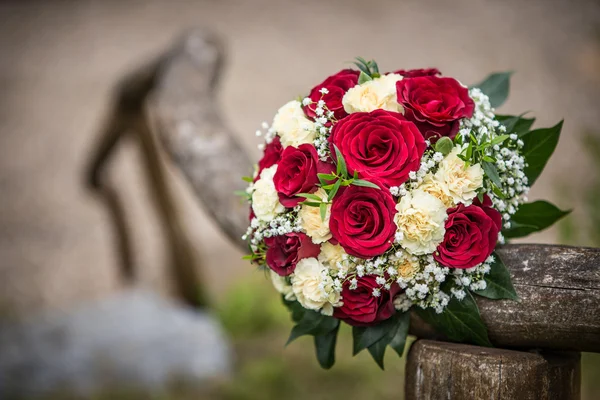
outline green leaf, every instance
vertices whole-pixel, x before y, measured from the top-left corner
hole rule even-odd
[[[300,204],[313,207],[320,207],[320,206],[322,203],[313,202],[306,201],[302,202]]]
[[[461,301],[453,297],[447,307],[440,315],[430,308],[427,309],[415,308],[419,316],[436,328],[440,332],[444,334],[452,340],[462,342],[469,342],[478,345],[492,347],[487,334],[487,329],[480,316],[477,305],[469,291],[466,291],[466,297]]]
[[[327,212],[327,203],[321,203],[320,206],[320,216],[322,221],[325,221]]]
[[[563,217],[570,213],[570,211],[562,211],[552,204],[545,201],[534,201],[536,202],[522,204],[517,211],[511,218],[511,227],[502,231],[503,235],[507,238],[516,238],[526,236],[532,233],[541,231],[549,227]]]
[[[487,285],[486,289],[475,291],[473,292],[480,296],[492,299],[509,299],[518,301],[519,299],[511,280],[510,274],[508,270],[497,253],[493,253],[495,259],[491,266],[490,272],[484,276],[485,281]]]
[[[481,164],[483,169],[487,177],[490,178],[494,185],[495,185],[500,188],[502,185],[499,174],[495,165],[487,161],[483,161]]]
[[[493,139],[492,140],[490,143],[492,146],[503,142],[508,139],[510,135],[506,134],[502,135],[501,135]]]
[[[249,183],[253,183],[254,179],[254,178],[249,176],[246,176],[242,177],[242,180]]]
[[[317,335],[314,337],[314,341],[316,352],[317,359],[321,367],[325,369],[330,369],[334,365],[335,361],[335,349],[337,340],[337,336],[339,328],[339,322],[340,321],[336,320],[337,323],[335,328],[327,333],[322,335]]]
[[[387,336],[377,342],[368,347],[368,350],[372,357],[376,362],[381,369],[384,370],[384,361],[385,351],[389,341]]]
[[[283,304],[287,307],[291,314],[292,320],[297,323],[298,322],[303,319],[304,315],[307,310],[307,309],[301,306],[299,302],[295,301],[289,301],[285,299],[284,295],[281,296]]]
[[[341,180],[337,180],[330,192],[328,194],[328,201],[332,201],[335,196],[337,193],[341,185]]]
[[[358,186],[367,187],[378,189],[382,189],[376,184],[362,179],[356,179],[352,181],[352,185]]]
[[[357,354],[361,351],[377,342],[387,335],[393,330],[395,332],[396,319],[393,317],[376,325],[367,327],[352,327],[353,339],[353,355]]]
[[[492,107],[496,108],[502,105],[507,99],[509,92],[511,72],[504,72],[502,73],[494,73],[488,76],[485,80],[478,84],[472,86],[479,88],[482,92],[488,96]]]
[[[310,310],[306,310],[303,315],[302,319],[293,327],[289,337],[286,343],[286,346],[299,337],[304,335],[308,335],[317,330],[322,321],[324,317],[323,315],[317,312]]]
[[[496,115],[496,119],[500,122],[505,126],[508,133],[515,133],[520,136],[528,132],[535,121],[535,118],[523,118],[524,113],[519,116],[503,115]]]
[[[410,322],[410,312],[408,311],[402,313],[398,313],[396,327],[396,331],[391,340],[389,344],[392,349],[397,353],[399,357],[402,357],[405,348]]]
[[[447,137],[441,137],[435,144],[435,150],[445,155],[449,154],[452,150],[453,146],[453,143],[451,139]]]
[[[532,186],[543,170],[548,160],[554,151],[558,143],[563,123],[562,119],[558,124],[553,127],[534,130],[526,133],[520,136],[524,143],[522,153],[528,165],[524,171],[529,181],[529,185]]]
[[[338,147],[334,144],[334,148],[336,156],[336,168],[337,174],[347,178],[348,174],[348,173],[345,160],[343,156]]]
[[[358,84],[362,84],[368,81],[370,81],[374,79],[367,73],[361,70],[358,81]]]
[[[308,193],[297,193],[296,196],[305,198],[317,201],[318,202],[322,202],[322,198],[314,194]]]

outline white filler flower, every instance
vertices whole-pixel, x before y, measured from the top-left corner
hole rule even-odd
[[[294,100],[287,103],[279,109],[273,120],[272,128],[278,133],[283,147],[291,146],[296,147],[302,144],[314,142],[316,134],[316,129],[315,124],[306,117],[302,109],[302,104],[298,101]]]
[[[403,108],[397,101],[396,82],[403,79],[401,75],[395,74],[388,74],[353,87],[343,96],[342,103],[347,113],[366,112],[370,112],[379,109],[403,113]]]
[[[397,235],[400,244],[411,254],[418,255],[428,254],[434,252],[436,248],[443,240],[445,232],[444,224],[447,217],[445,205],[438,199],[432,195],[420,189],[417,189],[402,197],[396,207],[397,213],[395,217],[395,221],[400,235]]]

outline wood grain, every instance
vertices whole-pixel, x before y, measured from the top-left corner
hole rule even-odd
[[[419,340],[413,344],[408,356],[406,369],[405,396],[407,400],[471,399],[524,400],[575,400],[580,398],[580,354],[565,352],[538,353],[486,348],[475,346],[426,340]]]

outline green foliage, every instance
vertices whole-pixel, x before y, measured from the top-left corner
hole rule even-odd
[[[482,82],[472,86],[481,89],[482,92],[488,96],[492,107],[496,108],[502,105],[506,100],[509,93],[511,72],[505,72],[501,73],[494,73],[490,75]]]
[[[543,170],[548,160],[554,151],[558,143],[563,123],[561,120],[558,124],[550,128],[544,128],[531,131],[525,133],[520,136],[524,143],[522,153],[528,165],[524,171],[529,181],[529,185],[532,186]]]
[[[515,290],[511,280],[510,274],[508,270],[497,253],[494,253],[495,262],[491,264],[491,268],[489,274],[485,275],[484,278],[487,285],[486,289],[474,291],[474,293],[480,296],[492,299],[505,299],[518,300],[518,296]]]
[[[379,69],[377,63],[373,60],[367,61],[361,57],[356,57],[355,60],[357,60],[353,63],[361,72],[359,78],[358,83],[361,84],[374,78],[380,77]]]
[[[435,150],[445,155],[449,154],[452,151],[453,147],[453,143],[451,139],[447,137],[441,137],[435,144]]]
[[[353,354],[355,355],[366,348],[381,369],[384,369],[384,359],[385,351],[388,345],[392,347],[401,357],[404,351],[410,321],[409,312],[397,312],[393,317],[375,326],[363,327],[352,327],[353,339]]]
[[[429,308],[425,310],[417,307],[414,307],[417,312],[424,320],[436,328],[435,329],[444,334],[452,340],[460,342],[469,342],[478,345],[492,347],[488,337],[486,327],[482,320],[476,303],[470,293],[466,290],[466,295],[464,299],[460,301],[453,297],[444,312],[440,314]]]
[[[498,115],[498,114],[494,117],[505,126],[508,133],[515,133],[520,136],[528,132],[535,121],[535,118],[523,118],[524,113],[519,116],[505,115]]]
[[[536,202],[522,204],[517,211],[511,218],[511,228],[503,230],[503,235],[507,238],[516,238],[526,236],[532,233],[538,232],[547,228],[571,212],[569,211],[562,211],[552,204],[545,201],[534,201]]]

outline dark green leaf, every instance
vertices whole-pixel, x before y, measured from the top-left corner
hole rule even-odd
[[[335,328],[327,333],[321,335],[317,335],[314,337],[314,341],[316,352],[317,359],[322,368],[327,369],[331,368],[335,362],[335,349],[337,340],[337,336],[339,328],[339,322],[340,321],[336,320],[337,324]]]
[[[376,325],[367,327],[353,327],[352,331],[353,333],[353,355],[357,354],[364,349],[369,347],[387,335],[389,335],[391,331],[395,332],[397,320],[393,317]]]
[[[381,369],[384,370],[384,360],[385,352],[386,348],[389,343],[389,337],[385,335],[385,337],[368,347],[368,350],[372,357],[376,362]]]
[[[515,133],[520,136],[528,132],[535,121],[535,118],[523,118],[523,114],[519,116],[503,115],[496,115],[496,119],[500,122],[505,126],[508,133]]]
[[[571,212],[569,211],[562,211],[552,204],[545,201],[537,201],[530,203],[522,204],[517,211],[511,218],[511,228],[503,230],[503,235],[507,238],[516,238],[526,236],[532,233],[540,231],[549,227],[557,221]]]
[[[480,316],[478,308],[471,294],[467,291],[464,299],[460,301],[453,297],[447,307],[440,315],[430,308],[424,310],[418,307],[415,308],[419,316],[436,328],[440,332],[444,334],[452,340],[462,342],[469,342],[478,345],[492,347],[487,334],[487,329]]]
[[[324,317],[323,315],[317,312],[310,310],[306,310],[301,320],[294,326],[286,343],[287,345],[300,336],[312,334],[313,332],[317,330],[322,321]]]
[[[492,299],[505,299],[518,300],[518,296],[513,286],[509,272],[497,253],[493,253],[495,260],[491,265],[490,271],[484,278],[487,285],[486,289],[473,292],[477,295]]]
[[[501,183],[499,174],[495,165],[487,161],[483,161],[481,164],[484,171],[487,177],[490,178],[493,183],[498,187],[502,187],[502,183]]]
[[[451,139],[447,137],[441,137],[435,144],[435,150],[445,155],[449,154],[452,150],[453,146],[453,143]]]
[[[564,121],[560,121],[558,124],[550,128],[537,129],[526,133],[521,136],[524,143],[522,153],[528,165],[524,171],[529,181],[529,185],[532,186],[539,176],[544,168],[548,160],[556,148]]]
[[[337,193],[341,185],[341,180],[337,180],[330,192],[328,194],[328,201],[332,201],[335,196]]]
[[[492,107],[496,108],[502,105],[506,100],[509,94],[510,78],[513,72],[504,72],[502,73],[494,73],[490,75],[482,82],[472,86],[479,88],[482,92],[488,96]]]
[[[406,343],[410,322],[410,311],[401,313],[397,313],[397,317],[396,330],[395,334],[393,335],[389,344],[400,357],[402,357]]]
[[[352,184],[356,186],[368,187],[378,189],[380,189],[380,187],[374,183],[361,179],[356,179],[352,181]]]
[[[342,154],[336,145],[333,145],[334,147],[335,152],[336,156],[336,166],[337,174],[342,176],[347,178],[348,174],[346,164],[346,163]]]
[[[291,313],[292,319],[296,323],[303,319],[302,318],[307,310],[298,303],[300,302],[294,301],[290,301],[286,300],[284,296],[282,294],[282,301]]]

